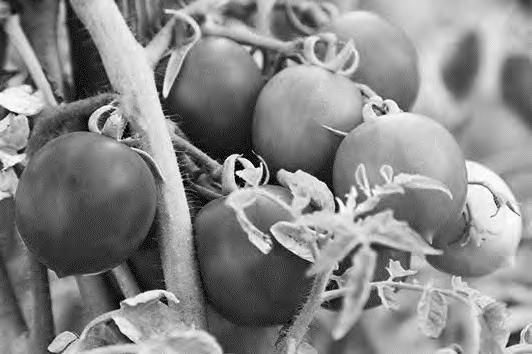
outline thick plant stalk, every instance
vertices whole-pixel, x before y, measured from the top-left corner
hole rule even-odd
[[[76,276],[76,281],[84,304],[87,308],[91,319],[118,308],[118,303],[113,295],[108,283],[105,279],[103,274],[98,274],[96,275],[86,275]]]
[[[164,182],[160,187],[158,215],[162,231],[160,240],[162,264],[168,290],[175,294],[180,301],[176,308],[185,323],[193,324],[201,328],[205,328],[205,313],[203,295],[194,251],[191,220],[182,180],[157,94],[152,70],[142,47],[133,37],[114,2],[110,0],[71,0],[72,7],[91,35],[99,51],[106,71],[112,85],[122,96],[121,101],[125,115],[130,119],[133,129],[141,135],[147,152],[154,158],[164,178]]]
[[[28,254],[29,267],[32,290],[32,312],[30,330],[31,353],[48,353],[46,349],[55,336],[52,308],[48,275],[48,271],[46,267],[41,264],[33,255]]]
[[[5,353],[9,352],[11,344],[20,336],[27,332],[27,327],[13,291],[13,288],[7,273],[3,257],[0,254],[0,352]]]
[[[59,0],[41,0],[39,1],[21,0],[22,8],[20,19],[21,25],[33,48],[39,61],[46,70],[48,77],[55,85],[57,91],[62,95],[65,93],[63,72],[59,58],[58,39],[58,24]]]

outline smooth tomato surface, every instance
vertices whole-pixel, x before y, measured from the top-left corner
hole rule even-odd
[[[497,210],[492,194],[482,186],[469,184],[466,202],[473,217],[474,226],[468,229],[470,239],[468,243],[463,246],[456,242],[452,243],[444,242],[449,239],[445,237],[435,237],[434,247],[444,250],[443,256],[426,256],[429,263],[438,269],[451,274],[469,277],[477,277],[489,274],[499,269],[513,264],[522,233],[522,220],[520,216],[514,213],[509,208],[504,207],[494,216]],[[487,183],[499,192],[504,194],[514,205],[520,213],[515,197],[509,187],[498,175],[481,164],[471,161],[467,161],[468,180],[473,181],[483,181]],[[460,239],[466,227],[466,220],[463,216],[453,222],[449,222],[442,232],[453,235],[455,240]],[[478,246],[476,239],[485,238]]]
[[[28,248],[42,263],[62,276],[98,272],[109,269],[121,263],[139,246],[146,236],[154,218],[156,202],[156,187],[151,171],[143,159],[126,146],[114,140],[95,133],[76,132],[63,135],[49,142],[35,154],[22,174],[16,193],[16,223],[21,236]]]
[[[369,181],[372,186],[385,183],[379,172],[382,165],[390,165],[396,174],[403,173],[424,175],[444,183],[452,193],[452,200],[442,191],[422,189],[407,189],[405,194],[388,196],[379,205],[376,210],[393,209],[396,219],[405,221],[428,241],[446,221],[452,218],[456,219],[461,213],[465,200],[467,188],[465,161],[458,145],[450,133],[438,123],[426,117],[410,113],[402,113],[382,116],[362,124],[350,133],[344,140],[338,149],[334,162],[333,181],[335,195],[342,198],[348,193],[352,185],[356,185],[354,174],[359,163],[365,165]]]
[[[256,152],[265,159],[273,175],[281,168],[291,171],[302,170],[328,183],[331,179],[334,154],[343,138],[324,128],[322,124],[341,131],[350,131],[362,122],[361,112],[362,100],[360,92],[354,83],[348,79],[315,66],[297,65],[283,70],[273,77],[263,89],[257,102],[253,120],[253,146]]]
[[[403,110],[409,110],[414,103],[418,93],[420,83],[417,52],[413,44],[404,32],[386,21],[379,16],[370,12],[362,11],[352,11],[344,14],[336,18],[322,30],[337,34],[343,40],[353,39],[360,56],[360,63],[359,67],[352,77],[354,81],[366,84],[384,98],[394,99]]]
[[[250,242],[247,235],[242,229],[232,209],[224,204],[226,197],[209,202],[199,213],[194,222],[196,248],[204,287],[207,297],[217,311],[227,319],[237,324],[248,325],[267,326],[286,323],[295,315],[298,308],[303,303],[313,281],[305,274],[310,264],[289,251],[274,240],[273,250],[265,255]],[[246,214],[256,227],[264,232],[269,232],[269,228],[278,221],[288,221],[292,216],[266,197],[258,196],[256,202],[246,209]],[[290,192],[285,188],[274,186],[263,186],[268,191],[288,202],[292,199]]]
[[[233,153],[245,153],[251,148],[251,126],[253,111],[258,94],[264,83],[259,69],[253,59],[245,49],[237,43],[227,39],[214,37],[207,37],[196,43],[189,53],[166,101],[169,108],[184,132],[196,145],[216,158],[223,158]]]

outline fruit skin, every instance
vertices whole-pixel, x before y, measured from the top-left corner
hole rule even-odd
[[[20,179],[15,197],[16,223],[22,238],[28,248],[41,262],[60,276],[100,272],[121,264],[139,246],[146,236],[154,218],[156,203],[156,186],[151,171],[143,159],[130,149],[114,140],[98,134],[85,132],[76,132],[63,135],[49,142],[37,152],[29,162]]]
[[[360,56],[360,65],[352,77],[354,81],[363,83],[369,86],[382,97],[392,99],[404,110],[409,110],[415,102],[419,89],[420,83],[417,52],[413,44],[404,32],[373,13],[365,11],[352,11],[335,18],[332,22],[325,26],[322,31],[336,33],[339,38],[344,40],[353,39]]]
[[[372,281],[383,281],[389,279],[389,274],[386,269],[389,265],[390,260],[394,260],[399,261],[404,269],[410,269],[411,253],[401,251],[391,248],[378,245],[372,247],[377,253],[376,264]],[[382,304],[380,297],[378,295],[377,290],[373,289],[365,305],[364,309],[370,309]],[[324,308],[336,311],[340,311],[342,304],[342,298],[337,298],[322,304]],[[339,269],[334,272],[335,275],[341,275],[352,265],[351,254],[341,262],[340,261]],[[333,290],[339,288],[335,282],[330,282],[326,290]],[[404,281],[406,277],[398,279]]]
[[[258,94],[264,84],[260,71],[253,59],[244,48],[235,42],[223,38],[209,37],[200,40],[190,51],[177,78],[170,91],[166,103],[171,113],[177,116],[179,124],[186,135],[199,147],[216,158],[223,158],[233,153],[244,153],[250,150],[251,144],[251,125],[253,111]]]
[[[440,256],[427,256],[428,262],[436,268],[450,274],[468,277],[477,277],[489,274],[501,268],[512,265],[515,257],[522,233],[522,220],[520,216],[514,213],[507,207],[502,208],[494,218],[490,217],[495,214],[497,209],[490,192],[482,186],[469,185],[466,202],[470,209],[476,224],[483,229],[472,228],[469,230],[471,238],[467,244],[462,246],[458,243],[447,244],[444,237],[435,237],[434,247],[441,249],[445,252]],[[505,182],[495,173],[486,167],[476,162],[466,161],[469,181],[485,181],[497,191],[505,195],[520,213],[515,197]],[[460,218],[448,224],[441,232],[457,235],[454,237],[459,239],[466,227],[465,217]],[[478,246],[476,242],[482,236],[486,236],[485,241]],[[495,233],[491,235],[488,230]]]
[[[232,322],[241,325],[268,326],[287,323],[302,305],[312,285],[312,279],[305,275],[311,263],[298,257],[283,247],[272,237],[274,244],[273,249],[266,255],[261,252],[248,240],[248,236],[242,229],[232,209],[224,204],[227,198],[223,197],[208,203],[198,214],[194,222],[196,247],[203,284],[207,298],[218,312]],[[245,210],[248,217],[255,226],[266,233],[272,225],[279,221],[289,221],[292,216],[266,197],[258,196],[256,202]],[[288,189],[276,186],[263,186],[262,188],[287,202],[292,198]]]
[[[322,124],[341,131],[350,131],[362,122],[361,108],[363,103],[360,91],[354,83],[348,79],[315,66],[297,65],[283,70],[274,76],[263,89],[258,99],[253,119],[253,146],[255,151],[265,159],[273,175],[281,168],[291,171],[302,170],[313,175],[326,183],[330,183],[332,174],[332,165],[335,152],[343,138],[322,127]]]
[[[348,134],[339,147],[334,161],[333,182],[335,195],[342,198],[348,193],[352,185],[356,185],[354,176],[357,166],[362,163],[365,165],[369,181],[372,186],[385,183],[379,172],[382,165],[390,165],[396,174],[403,173],[418,174],[433,178],[445,184],[451,190],[453,200],[441,191],[422,189],[406,189],[406,194],[389,196],[380,202],[375,212],[392,208],[396,219],[405,221],[429,242],[438,229],[448,220],[458,218],[464,205],[467,188],[467,180],[465,162],[458,144],[445,128],[432,119],[412,113],[400,113],[384,116],[365,122]]]

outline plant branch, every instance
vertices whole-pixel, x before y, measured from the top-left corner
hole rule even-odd
[[[528,354],[532,353],[532,344],[518,344],[506,348],[504,352],[507,354]]]
[[[174,27],[177,22],[175,17],[171,17],[163,27],[154,37],[148,44],[145,48],[146,54],[147,59],[149,64],[152,68],[155,68],[157,64],[161,59],[168,49],[172,42],[173,36]]]
[[[55,83],[55,87],[64,98],[65,91],[64,84],[64,75],[59,55],[58,40],[58,26],[59,0],[43,0],[37,1],[25,0],[21,0],[22,8],[20,19],[21,25],[33,48],[39,61],[41,62],[50,80]]]
[[[134,130],[142,136],[147,152],[155,159],[166,182],[160,186],[158,213],[162,232],[160,241],[162,264],[168,290],[175,294],[181,303],[175,308],[184,322],[201,328],[205,328],[205,313],[203,295],[195,256],[190,215],[181,176],[158,97],[152,70],[142,47],[137,43],[129,30],[116,5],[112,0],[70,0],[73,8],[91,35],[100,54],[109,79],[115,90],[122,95],[121,100],[123,111],[130,121]]]
[[[52,89],[43,71],[38,59],[21,27],[18,15],[10,15],[4,22],[4,28],[11,42],[24,61],[27,68],[37,88],[42,92],[46,102],[50,105],[57,105]]]
[[[122,263],[122,264],[112,269],[112,274],[116,279],[119,286],[125,298],[129,298],[137,295],[141,292],[134,276],[129,267],[126,263]]]
[[[98,274],[96,275],[81,275],[75,277],[84,305],[87,307],[91,319],[113,310],[118,307],[112,295],[107,283],[102,274]]]

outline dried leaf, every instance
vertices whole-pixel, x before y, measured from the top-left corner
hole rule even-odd
[[[262,253],[267,254],[271,251],[273,244],[270,236],[264,233],[254,226],[245,213],[245,208],[256,202],[256,196],[254,188],[244,188],[246,189],[237,190],[231,193],[226,199],[225,204],[234,210],[237,219],[242,228],[246,233],[250,242],[258,248]]]
[[[23,115],[17,115],[10,113],[0,121],[0,149],[7,149],[17,151],[27,146],[28,139],[30,132],[29,123],[27,117]]]
[[[32,94],[32,88],[28,85],[22,85],[20,86],[10,87],[1,92],[0,93],[0,106],[1,106],[14,113],[30,116],[38,114],[44,107],[45,103],[40,95]]]
[[[310,199],[311,206],[316,210],[334,211],[335,209],[334,196],[325,183],[319,180],[315,177],[303,171],[299,170],[293,173],[292,173],[282,169],[277,174],[277,178],[280,184],[290,189],[296,201],[292,203],[299,205],[298,206],[300,212],[302,210],[301,205],[297,201],[298,198],[302,198],[305,200]]]
[[[429,283],[425,288],[417,307],[417,311],[418,325],[422,333],[427,336],[434,338],[438,338],[445,327],[447,319],[448,305],[444,296]]]
[[[332,332],[333,338],[337,340],[343,338],[358,320],[368,299],[371,292],[371,287],[369,284],[373,276],[376,263],[376,252],[371,249],[368,244],[364,244],[359,251],[354,254],[352,261],[353,266],[349,271],[349,278],[346,284],[346,289],[350,290],[343,298],[342,310],[339,315],[335,327]]]
[[[294,224],[290,222],[282,221],[273,225],[270,229],[270,231],[277,241],[285,248],[299,257],[313,263],[314,261],[314,257],[312,249],[312,245],[316,240],[316,238],[306,227]]]

